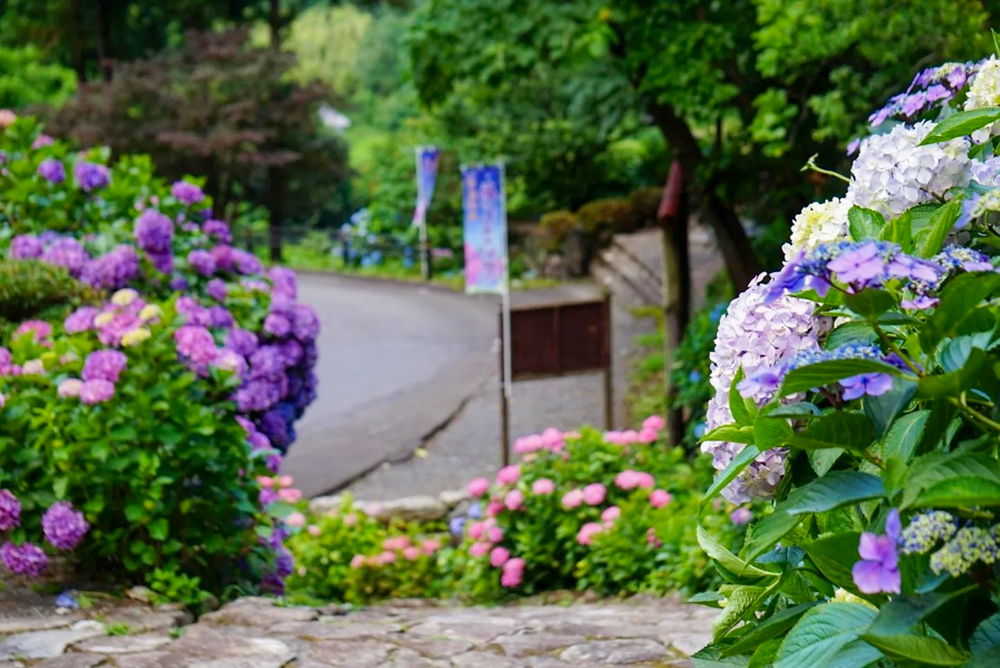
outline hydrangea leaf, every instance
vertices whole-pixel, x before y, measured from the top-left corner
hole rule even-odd
[[[949,280],[941,291],[939,304],[920,332],[920,343],[925,351],[933,351],[941,340],[955,333],[972,315],[981,302],[1000,288],[1000,274],[978,272],[962,274]]]
[[[995,460],[987,455],[976,453],[930,453],[917,459],[911,468],[908,480],[904,489],[901,507],[906,508],[925,503],[926,491],[950,480],[970,481],[975,480],[1000,487],[1000,473],[998,473]],[[952,493],[953,487],[939,487],[937,494],[944,500],[945,495]],[[979,492],[990,493],[985,488]]]
[[[752,427],[746,426],[739,426],[734,423],[727,425],[723,425],[708,432],[701,439],[702,442],[711,441],[725,441],[748,444],[752,444],[754,439]]]
[[[771,514],[752,525],[744,552],[744,557],[748,562],[752,562],[769,550],[788,533],[796,528],[805,517],[801,515],[790,515],[783,503],[778,505]]]
[[[996,613],[983,621],[979,624],[973,633],[969,641],[969,648],[975,654],[979,654],[995,648],[1000,647],[1000,613]]]
[[[724,568],[732,573],[753,578],[777,578],[778,574],[763,570],[754,566],[739,558],[727,549],[713,536],[700,525],[697,528],[697,539],[699,544],[708,556],[716,561]]]
[[[927,376],[919,380],[917,384],[917,396],[928,398],[949,397],[957,397],[964,391],[973,387],[979,375],[989,368],[987,354],[977,348],[972,348],[962,369],[942,374]]]
[[[824,361],[802,367],[789,372],[785,377],[779,392],[780,396],[786,396],[806,391],[834,383],[840,380],[861,374],[872,373],[884,373],[895,376],[899,375],[899,370],[895,367],[885,363],[874,360],[862,359],[843,359],[839,360]]]
[[[897,416],[910,402],[916,391],[916,386],[913,382],[897,379],[889,392],[876,397],[868,396],[863,399],[863,410],[870,419],[875,427],[875,439],[883,439],[892,427]]]
[[[790,444],[801,449],[809,450],[825,448],[834,448],[863,449],[868,447],[873,439],[873,427],[870,419],[859,411],[837,411],[811,421],[804,431],[793,434],[789,440]]]
[[[858,639],[874,618],[876,614],[875,610],[857,603],[828,602],[807,611],[789,632],[781,646],[774,668],[800,668],[804,666],[828,666],[841,649]]]
[[[849,227],[851,238],[855,241],[873,240],[878,239],[881,231],[885,224],[885,220],[883,216],[876,211],[856,206],[852,206],[848,213]]]
[[[883,606],[868,632],[877,635],[888,636],[906,633],[923,620],[952,600],[977,588],[973,585],[956,591],[937,593],[937,592],[915,597],[905,597],[897,596]]]
[[[867,289],[855,294],[845,296],[845,303],[851,310],[867,319],[875,319],[898,306],[896,299],[889,293],[883,290],[873,289]]]
[[[825,475],[832,467],[845,451],[843,448],[826,448],[826,449],[806,451],[811,466],[814,472],[820,476]]]
[[[1000,108],[984,108],[954,113],[937,124],[925,138],[918,145],[928,145],[966,136],[977,130],[1000,120]]]
[[[725,469],[717,475],[711,486],[706,492],[702,502],[702,509],[706,506],[750,464],[761,452],[760,448],[752,444],[747,446],[736,455]]]
[[[764,587],[754,586],[736,586],[728,596],[722,612],[715,620],[713,624],[713,640],[718,641],[748,614],[756,609],[768,590]]]
[[[817,417],[822,414],[820,410],[815,404],[803,401],[780,406],[768,412],[767,417],[772,418],[802,418],[807,419],[813,417]]]
[[[794,606],[777,612],[766,619],[754,625],[750,630],[722,652],[722,656],[731,656],[741,654],[753,649],[762,643],[785,633],[788,629],[792,628],[805,613],[820,603],[812,602]]]
[[[860,532],[854,531],[841,531],[802,545],[809,557],[826,579],[835,586],[844,588],[853,593],[857,592],[853,579],[851,570],[854,564],[858,559],[858,549],[860,538]]]
[[[805,513],[825,512],[836,508],[866,500],[884,497],[885,491],[882,481],[879,477],[858,471],[835,471],[816,479],[804,486],[793,491],[779,507],[790,515],[799,515]]]
[[[866,634],[861,637],[873,646],[879,649],[890,658],[905,661],[916,661],[923,665],[946,666],[956,666],[964,664],[970,657],[968,653],[958,649],[939,639],[907,634],[885,636]]]
[[[912,253],[919,257],[928,258],[941,251],[947,236],[951,231],[961,211],[960,199],[954,199],[940,207],[931,215],[929,227],[919,233],[915,233],[915,240]]]

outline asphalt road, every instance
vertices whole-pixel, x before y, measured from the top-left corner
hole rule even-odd
[[[498,302],[488,298],[472,298],[446,291],[342,277],[302,273],[299,277],[299,300],[315,307],[323,326],[319,337],[318,396],[297,425],[298,438],[284,462],[282,472],[294,476],[296,485],[309,497],[335,490],[383,462],[403,460],[452,417],[490,379],[497,363],[494,351]]]

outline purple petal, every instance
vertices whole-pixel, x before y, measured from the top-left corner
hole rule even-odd
[[[881,564],[875,561],[857,561],[852,568],[852,577],[857,588],[862,592],[868,594],[876,594],[882,592],[882,568]]]
[[[881,560],[882,554],[878,544],[878,536],[870,532],[863,532],[860,538],[858,552],[861,558],[867,560]]]
[[[886,534],[893,542],[897,541],[901,533],[901,522],[898,510],[896,509],[892,509],[887,516],[885,528],[886,528]]]

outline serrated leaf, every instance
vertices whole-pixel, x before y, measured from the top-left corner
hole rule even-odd
[[[785,511],[783,502],[777,506],[771,514],[764,517],[753,525],[746,543],[744,556],[747,561],[752,563],[761,555],[768,551],[804,519],[804,515],[791,515]]]
[[[920,343],[925,351],[933,351],[941,340],[954,335],[982,301],[1000,288],[1000,274],[978,272],[961,274],[947,281],[940,293],[940,301],[934,312],[920,331]]]
[[[783,634],[789,629],[809,610],[816,606],[820,602],[813,602],[799,605],[776,612],[768,618],[756,624],[733,644],[723,650],[722,656],[729,656],[744,653],[753,649],[765,641]]]
[[[920,622],[932,614],[953,599],[972,591],[975,586],[950,592],[934,593],[911,597],[897,596],[887,603],[883,605],[868,632],[875,635],[888,636],[907,633]]]
[[[979,623],[969,640],[969,649],[975,654],[980,654],[985,652],[994,648],[1000,647],[1000,613],[996,613]]]
[[[796,369],[790,372],[785,376],[778,396],[786,396],[831,384],[843,379],[866,373],[885,373],[897,377],[900,373],[896,367],[875,360],[857,359],[846,359],[819,362]]]
[[[845,296],[845,305],[859,315],[870,320],[875,319],[898,306],[895,298],[889,293],[883,290],[875,289],[866,289],[854,294]]]
[[[985,506],[989,507],[1000,506],[1000,482],[969,477],[963,478],[958,477],[943,481],[926,488],[912,507],[958,508],[964,507]]]
[[[897,416],[908,404],[916,392],[916,384],[902,379],[896,379],[891,390],[879,396],[866,396],[863,401],[863,409],[865,413],[872,421],[875,431],[874,435],[877,440],[885,437],[892,426]]]
[[[810,450],[824,448],[864,449],[870,445],[873,439],[873,427],[870,419],[859,411],[837,411],[812,420],[804,430],[793,434],[789,440],[790,444],[801,449]]]
[[[959,370],[941,374],[926,376],[920,379],[917,384],[917,395],[926,398],[957,397],[963,392],[973,387],[979,375],[988,364],[987,354],[978,348],[972,348],[963,367]]]
[[[845,646],[857,640],[875,616],[875,611],[863,605],[854,603],[828,602],[811,609],[801,618],[789,632],[781,646],[774,668],[801,668],[805,666],[827,666],[832,658]]]
[[[780,506],[790,515],[824,512],[866,500],[884,497],[885,491],[882,481],[879,477],[858,471],[835,471],[814,480],[804,486],[794,490]]]
[[[967,136],[977,130],[1000,120],[1000,108],[983,108],[967,111],[963,111],[952,114],[936,124],[929,134],[920,142],[920,146],[943,142],[948,140]]]
[[[849,227],[851,238],[855,241],[873,240],[878,239],[881,231],[885,224],[885,220],[881,214],[873,210],[856,206],[852,206],[848,213]]]
[[[940,252],[947,236],[951,231],[961,211],[960,199],[953,199],[935,211],[931,218],[929,227],[922,234],[917,237],[913,247],[912,254],[923,258],[928,258]]]
[[[816,405],[809,402],[797,402],[780,406],[766,413],[768,418],[807,418],[819,416],[822,414],[820,409]]]
[[[718,562],[725,568],[733,573],[752,578],[777,578],[778,574],[765,571],[749,564],[732,553],[702,527],[699,525],[696,531],[698,542],[704,552],[711,558]]]
[[[723,637],[750,612],[756,608],[758,602],[767,590],[763,587],[755,586],[738,586],[729,594],[722,612],[713,622],[713,638],[715,642]]]
[[[807,457],[814,472],[819,476],[825,475],[833,466],[840,457],[846,451],[842,448],[828,448],[824,449],[807,451]]]
[[[754,426],[754,443],[761,451],[785,445],[793,432],[786,419],[771,419],[770,413],[758,413]]]
[[[913,463],[903,493],[901,507],[906,508],[916,505],[922,505],[929,489],[948,481],[978,480],[1000,486],[1000,474],[998,474],[995,460],[986,455],[975,453],[957,453],[932,453],[922,456]],[[941,488],[940,493],[950,492],[950,488]]]
[[[744,370],[740,366],[730,386],[728,399],[729,403],[730,411],[736,423],[742,426],[752,426],[755,421],[744,399],[737,389],[738,383],[744,379]]]
[[[880,234],[880,238],[885,241],[898,244],[904,252],[909,253],[912,248],[912,237],[911,214],[905,211],[902,215],[889,222],[882,230]]]
[[[761,452],[759,448],[754,445],[747,445],[744,449],[739,452],[730,462],[728,466],[718,474],[710,487],[706,492],[701,504],[702,509],[703,508],[741,473]]]
[[[853,582],[852,567],[859,558],[858,553],[860,538],[860,532],[842,532],[832,534],[802,545],[809,557],[825,577],[836,586],[842,587],[852,592],[856,592],[856,587]]]
[[[861,637],[873,646],[879,649],[891,659],[916,661],[923,665],[946,666],[955,666],[963,664],[970,658],[969,654],[953,647],[944,641],[932,638],[907,634],[884,636],[865,634]]]
[[[701,438],[701,442],[720,441],[724,441],[747,444],[752,444],[754,439],[753,432],[753,428],[749,426],[739,426],[734,423],[727,425],[722,425],[708,432]]]
[[[836,327],[828,334],[824,345],[824,349],[831,350],[853,343],[872,343],[878,339],[878,335],[869,323],[857,321],[850,321]]]

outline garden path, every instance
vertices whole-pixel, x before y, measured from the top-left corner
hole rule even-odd
[[[335,608],[281,607],[269,598],[243,598],[201,617],[197,624],[176,608],[154,609],[136,602],[101,600],[89,612],[67,611],[57,615],[51,599],[35,595],[5,601],[0,591],[0,668],[94,668],[98,666],[125,668],[319,668],[323,667],[376,668],[583,668],[613,665],[675,667],[691,665],[686,656],[708,642],[712,609],[681,605],[675,600],[641,596],[632,599],[563,605],[529,604],[494,608],[466,607],[422,601],[398,601],[350,612]]]

